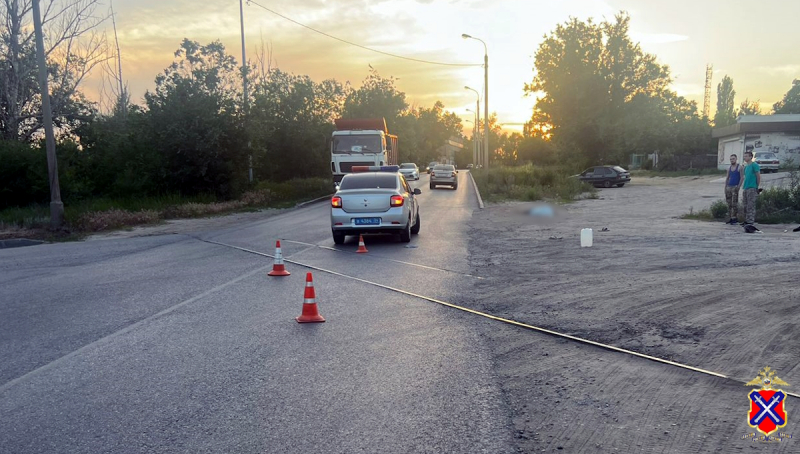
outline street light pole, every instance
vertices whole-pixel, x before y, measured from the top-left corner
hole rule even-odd
[[[476,101],[476,105],[477,119],[475,124],[478,131],[480,131],[480,93],[476,90],[466,85],[464,88],[471,91],[475,92],[477,97]],[[476,150],[476,155],[477,162],[475,159],[473,162],[476,166],[480,161],[481,153],[479,145]]]
[[[249,113],[248,96],[247,66],[245,42],[243,15],[243,0],[240,0],[240,23],[241,31],[242,53],[242,64],[243,86],[243,99],[244,107],[245,129],[245,133],[248,137],[248,141],[247,145],[249,154],[249,182],[252,183],[253,181],[252,153],[250,149],[249,131],[247,131],[247,121]]]
[[[478,128],[480,127],[478,124],[478,114],[475,113],[475,111],[471,109],[467,109],[467,112],[471,112],[475,119],[472,123],[472,165],[474,166],[478,165],[478,152],[479,140],[480,134],[478,134]]]
[[[63,205],[61,200],[56,151],[48,84],[48,74],[43,39],[43,35],[39,0],[33,0],[32,5],[36,46],[39,70],[39,78],[42,102],[43,125],[45,132],[49,179],[51,196],[50,209],[50,223],[52,228],[57,228],[61,226],[64,212]]]
[[[467,34],[462,34],[462,38],[467,39],[474,39],[479,41],[483,44],[485,49],[484,64],[485,73],[484,78],[485,89],[484,90],[485,109],[484,116],[484,147],[485,163],[484,165],[487,169],[489,165],[489,132],[488,99],[488,49],[484,41]]]

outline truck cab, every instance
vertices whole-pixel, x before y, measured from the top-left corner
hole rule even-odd
[[[331,168],[334,184],[338,184],[342,179],[344,175],[351,173],[354,166],[374,166],[397,165],[397,137],[388,133],[384,119],[336,119],[337,130],[332,133],[331,144]]]

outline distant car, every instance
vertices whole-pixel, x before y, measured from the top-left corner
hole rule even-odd
[[[458,185],[457,175],[457,171],[453,165],[440,164],[433,167],[430,177],[430,189],[434,189],[438,185],[446,185],[450,186],[454,189],[457,189]]]
[[[399,234],[401,242],[410,242],[412,234],[417,234],[420,229],[419,205],[416,196],[422,193],[419,188],[411,189],[406,180],[399,172],[398,166],[353,166],[353,173],[345,175],[331,201],[331,225],[334,244],[343,244],[347,235],[356,235],[370,233],[384,233]]]
[[[435,166],[440,164],[438,163],[440,162],[434,161],[429,163],[426,169],[427,173],[430,174]]]
[[[468,169],[472,169],[473,168],[473,164],[472,163],[468,163],[470,164],[467,164],[466,168]]]
[[[760,168],[763,173],[773,172],[774,173],[778,172],[780,165],[780,161],[776,154],[772,152],[762,151],[757,151],[753,153],[753,161],[759,164]]]
[[[399,167],[399,171],[407,180],[411,179],[415,180],[419,180],[420,176],[419,174],[419,170],[418,166],[414,163],[402,163]]]
[[[598,166],[592,167],[577,175],[580,180],[592,184],[597,187],[604,187],[609,188],[613,186],[622,187],[631,180],[630,173],[625,169],[619,166]]]

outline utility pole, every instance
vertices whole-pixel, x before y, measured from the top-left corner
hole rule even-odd
[[[247,144],[249,164],[249,182],[253,183],[253,174],[251,145],[249,138],[249,132],[247,129],[247,121],[249,113],[248,96],[247,66],[243,16],[243,0],[240,0],[240,22],[241,30],[242,52],[242,65],[243,87],[243,100],[244,108],[245,130],[245,134],[247,134],[248,140]]]
[[[42,24],[40,15],[39,0],[33,0],[32,5],[34,20],[35,37],[39,70],[39,78],[42,101],[43,124],[45,131],[49,179],[51,196],[50,209],[50,220],[51,228],[56,229],[62,225],[64,211],[60,191],[55,143],[48,85],[48,75],[43,40]]]
[[[118,101],[121,105],[120,106],[123,117],[127,117],[127,105],[128,99],[126,91],[124,87],[122,71],[121,55],[117,33],[114,10],[113,9],[113,3],[110,4],[111,10],[111,15],[114,35],[117,54],[118,70],[118,81],[119,97]]]

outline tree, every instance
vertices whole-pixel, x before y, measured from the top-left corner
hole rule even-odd
[[[734,100],[736,91],[733,88],[733,81],[727,74],[718,85],[717,90],[717,109],[714,118],[714,123],[715,127],[724,127],[735,123],[737,117],[734,110],[735,108],[735,104]]]
[[[654,56],[643,52],[639,45],[632,42],[629,36],[630,17],[625,13],[620,13],[611,21],[595,24],[591,19],[585,22],[573,18],[546,37],[535,54],[535,78],[524,87],[527,94],[539,94],[532,119],[525,127],[526,133],[552,138],[553,144],[562,152],[579,161],[579,165],[622,161],[631,153],[651,153],[674,137],[675,123],[697,118],[696,105],[681,98],[668,89],[671,79],[668,67],[659,64]]]
[[[202,46],[185,38],[175,55],[178,59],[156,78],[156,90],[145,94],[148,111],[146,115],[149,123],[151,144],[164,157],[170,176],[168,183],[171,190],[189,194],[212,192],[222,196],[231,196],[241,190],[245,180],[247,167],[246,136],[242,124],[240,103],[240,72],[233,57],[227,54],[223,45],[218,41]]]
[[[405,98],[405,93],[398,91],[395,86],[395,78],[382,78],[376,69],[371,69],[369,75],[363,82],[362,86],[356,90],[351,90],[348,94],[344,106],[343,116],[347,118],[385,118],[388,129],[392,131],[397,117],[408,108]]]
[[[760,104],[759,100],[754,101],[750,101],[746,98],[740,105],[737,117],[741,115],[761,115]]]
[[[45,51],[48,64],[49,84],[54,125],[61,130],[70,130],[91,116],[90,103],[77,91],[80,84],[95,66],[107,59],[105,38],[93,30],[105,20],[95,14],[96,7],[100,4],[100,0],[72,0],[66,1],[44,0],[42,21],[45,35]],[[32,0],[1,0],[0,5],[0,17],[6,18],[0,25],[0,135],[3,139],[28,141],[42,128],[41,101],[37,77],[37,68],[32,21]]]
[[[774,104],[773,108],[775,114],[800,114],[800,80],[797,79],[793,81],[793,86],[784,96],[782,100]]]
[[[255,166],[259,178],[277,181],[300,177],[330,177],[330,150],[325,146],[333,128],[333,119],[340,117],[345,96],[345,88],[338,82],[329,79],[317,84],[307,76],[297,76],[272,68],[268,73],[261,73],[255,81],[254,103],[250,110],[250,123],[260,125],[252,131],[255,154]]]

